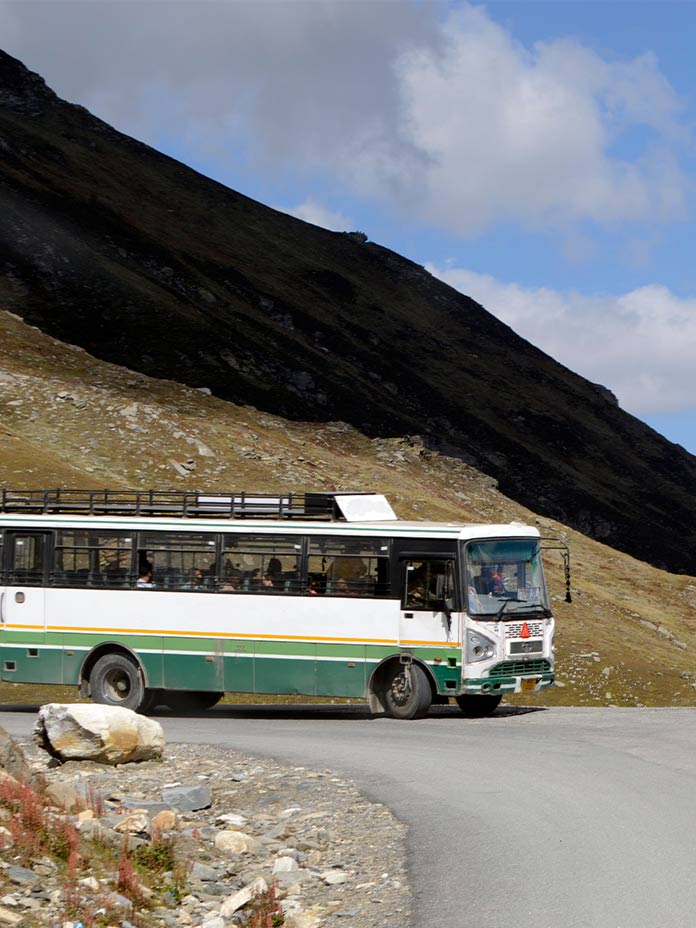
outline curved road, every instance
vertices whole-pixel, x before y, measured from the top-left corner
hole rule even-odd
[[[426,719],[409,723],[373,717],[353,707],[222,707],[191,719],[158,714],[168,740],[214,744],[318,768],[329,767],[354,780],[365,794],[386,804],[409,826],[409,860],[414,899],[413,928],[508,928],[694,928],[696,924],[696,709],[499,709],[490,719],[466,720],[453,708],[434,709]],[[37,707],[5,707],[0,722],[11,734],[28,737]]]

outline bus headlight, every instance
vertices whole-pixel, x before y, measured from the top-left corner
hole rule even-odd
[[[465,643],[466,641],[465,658],[467,663],[481,661],[493,657],[496,652],[495,642],[478,632],[468,629],[466,633]]]

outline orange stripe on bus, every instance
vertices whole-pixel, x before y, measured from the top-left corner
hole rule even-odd
[[[224,632],[180,632],[168,630],[104,628],[91,627],[58,626],[52,625],[46,627],[46,632],[74,632],[103,634],[156,635],[181,638],[228,638],[232,639],[319,642],[330,642],[352,644],[364,643],[374,644],[399,645],[395,639],[347,638],[316,636],[306,636],[255,634]],[[461,648],[461,642],[445,642],[414,640],[401,641],[401,645]],[[14,624],[6,628],[45,631],[43,626]]]

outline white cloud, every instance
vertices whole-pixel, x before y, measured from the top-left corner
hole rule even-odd
[[[277,209],[310,223],[332,231],[347,231],[351,229],[352,224],[351,220],[339,212],[332,212],[312,198],[294,207],[276,207]]]
[[[440,268],[428,266],[430,272],[475,300],[525,338],[566,366],[592,381],[609,387],[617,396],[623,408],[638,416],[692,409],[696,392],[696,369],[692,349],[696,342],[696,298],[680,298],[661,285],[644,286],[620,296],[586,296],[572,292],[560,292],[545,288],[526,289],[514,283],[502,283],[492,277],[457,268]]]
[[[457,233],[474,234],[499,221],[567,228],[586,219],[602,223],[674,217],[685,209],[686,185],[678,161],[684,133],[680,126],[680,102],[649,51],[635,59],[610,60],[570,38],[525,47],[489,16],[484,7],[462,3],[374,0],[364,4],[337,0],[205,0],[98,0],[0,0],[3,45],[45,76],[59,94],[86,105],[118,127],[156,145],[163,132],[196,141],[198,151],[225,151],[230,165],[277,177],[300,175],[308,191],[315,171],[337,188],[381,201],[412,221],[425,221]],[[623,138],[631,137],[631,156],[620,156]]]
[[[501,219],[561,227],[578,220],[605,222],[676,216],[684,209],[685,187],[671,145],[683,135],[678,122],[680,103],[650,53],[629,61],[612,62],[567,38],[526,48],[491,20],[481,7],[464,6],[443,24],[444,48],[420,46],[401,56],[398,67],[405,102],[402,129],[407,139],[426,157],[424,206],[430,218],[460,232],[477,231]],[[624,131],[638,129],[647,134],[641,155],[630,160],[617,156]]]

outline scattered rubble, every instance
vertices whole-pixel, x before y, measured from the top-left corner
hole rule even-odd
[[[88,854],[76,886],[68,893],[63,866],[45,855],[20,865],[8,827],[0,828],[4,846],[0,854],[0,924],[13,928],[73,928],[77,923],[119,925],[123,928],[233,928],[249,924],[249,912],[257,893],[277,896],[285,928],[320,928],[339,922],[353,928],[382,928],[387,924],[408,926],[411,905],[404,858],[405,829],[385,807],[368,801],[348,782],[328,771],[313,771],[213,748],[181,744],[168,745],[161,760],[110,766],[82,760],[47,767],[45,756],[34,744],[23,745],[35,777],[45,776],[51,798],[77,830],[83,847],[95,847],[94,856]],[[177,864],[152,887],[142,886],[142,903],[134,909],[120,886],[118,874],[101,865],[99,848],[130,849],[147,857],[149,848],[169,846],[174,845]],[[0,824],[7,825],[6,811],[0,803]]]

